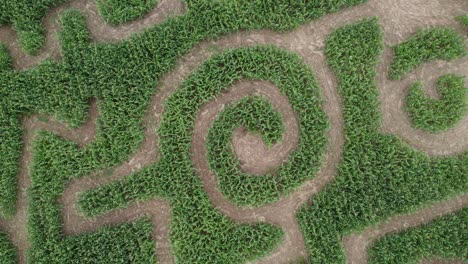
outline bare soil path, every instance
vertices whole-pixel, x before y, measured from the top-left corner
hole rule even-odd
[[[326,62],[324,51],[326,37],[338,27],[354,22],[366,17],[377,16],[384,31],[384,41],[386,46],[394,45],[402,41],[419,29],[430,26],[449,26],[463,32],[453,17],[468,12],[465,0],[396,0],[392,1],[370,0],[367,3],[329,15],[300,27],[293,31],[281,34],[267,30],[234,33],[216,40],[202,42],[177,61],[176,69],[165,75],[157,92],[153,97],[144,120],[145,139],[139,150],[124,163],[112,169],[112,175],[105,177],[102,172],[72,181],[62,196],[64,228],[64,234],[71,235],[93,231],[102,226],[130,221],[143,215],[150,215],[155,229],[153,234],[159,263],[173,263],[169,239],[170,205],[165,201],[159,200],[133,205],[123,210],[118,210],[91,220],[81,216],[74,206],[77,194],[122,178],[156,161],[158,140],[155,132],[163,112],[162,102],[177,89],[185,78],[211,56],[225,49],[262,44],[271,44],[297,53],[313,70],[320,85],[325,102],[323,106],[331,125],[327,135],[329,140],[321,168],[314,179],[306,182],[294,192],[275,203],[256,208],[239,208],[230,202],[221,194],[216,179],[207,166],[204,143],[209,125],[223,105],[251,94],[260,94],[269,98],[285,118],[286,132],[284,141],[273,149],[260,152],[251,146],[263,146],[259,139],[237,130],[233,141],[237,156],[245,161],[243,169],[248,172],[262,174],[267,170],[277,167],[297,144],[297,121],[288,104],[273,85],[263,82],[239,82],[219,98],[203,107],[198,116],[193,136],[194,165],[214,206],[229,217],[241,223],[259,222],[269,222],[281,227],[286,235],[282,244],[270,255],[256,262],[261,263],[287,263],[307,256],[304,241],[295,217],[296,210],[334,178],[340,160],[344,142],[342,109],[336,80]],[[468,68],[468,58],[447,62],[439,61],[424,65],[400,81],[390,81],[387,77],[392,51],[387,46],[378,67],[377,84],[381,90],[382,132],[396,135],[413,147],[432,156],[443,156],[456,154],[468,150],[468,116],[454,128],[436,135],[412,128],[408,118],[402,109],[408,87],[414,80],[424,80],[428,93],[434,95],[433,83],[437,77],[447,72],[465,74]],[[107,26],[98,14],[94,1],[74,0],[51,11],[44,22],[48,30],[45,47],[39,56],[31,57],[23,54],[17,44],[15,33],[7,28],[0,28],[0,39],[9,45],[16,69],[28,68],[49,57],[58,59],[60,54],[56,36],[57,28],[56,17],[63,9],[73,6],[87,13],[87,22],[95,41],[116,41],[127,38],[133,33],[164,20],[170,15],[182,14],[185,8],[180,1],[162,0],[155,9],[142,19],[116,28]],[[27,216],[26,191],[29,185],[28,166],[32,157],[30,143],[35,129],[49,130],[82,146],[93,140],[95,133],[94,121],[87,122],[81,129],[73,130],[51,119],[47,124],[31,117],[24,120],[24,147],[19,176],[20,192],[18,203],[18,214],[11,221],[0,220],[0,228],[7,231],[18,249],[21,263],[25,263],[25,251],[28,247],[25,224]],[[366,263],[366,246],[374,239],[386,234],[422,224],[438,216],[466,207],[468,197],[462,196],[420,210],[413,214],[392,218],[387,222],[344,238],[344,243],[350,263]],[[94,105],[90,115],[93,120],[98,116]]]

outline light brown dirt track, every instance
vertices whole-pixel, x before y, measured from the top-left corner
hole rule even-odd
[[[224,214],[240,223],[269,222],[281,227],[285,233],[285,240],[269,255],[255,263],[289,263],[307,255],[303,237],[295,217],[296,210],[334,178],[340,161],[344,142],[342,107],[336,80],[325,60],[324,50],[326,37],[339,27],[367,17],[377,16],[384,31],[384,40],[386,47],[379,63],[376,81],[381,93],[382,132],[398,136],[412,147],[431,156],[444,156],[457,154],[468,150],[468,116],[459,122],[456,127],[444,132],[433,134],[413,128],[407,116],[403,111],[405,98],[409,85],[417,80],[423,80],[428,95],[435,96],[434,81],[443,73],[457,73],[467,75],[468,59],[464,58],[448,62],[437,61],[429,64],[425,64],[399,81],[392,81],[387,78],[388,68],[392,58],[392,53],[389,47],[402,41],[421,28],[433,26],[449,26],[465,34],[463,30],[453,17],[468,12],[468,6],[465,0],[370,0],[365,4],[340,11],[304,25],[295,30],[281,34],[267,30],[234,33],[216,40],[204,41],[194,47],[178,61],[175,69],[163,77],[144,118],[145,138],[139,150],[124,163],[107,171],[113,171],[109,177],[103,177],[104,172],[98,172],[71,182],[62,196],[64,229],[64,234],[71,235],[93,231],[100,227],[130,221],[145,215],[150,215],[155,229],[153,234],[159,263],[175,263],[171,251],[169,237],[170,207],[168,201],[158,200],[138,204],[92,219],[81,216],[74,206],[77,194],[122,178],[155,162],[158,157],[157,149],[158,139],[154,132],[159,124],[163,109],[162,102],[179,87],[183,80],[211,56],[230,48],[267,44],[283,48],[298,54],[312,68],[321,88],[325,102],[323,106],[331,125],[327,135],[329,141],[325,152],[321,169],[313,179],[306,182],[294,192],[275,203],[256,208],[239,208],[224,197],[220,191],[215,177],[208,167],[206,159],[205,141],[208,128],[223,106],[250,94],[259,94],[269,99],[284,118],[286,129],[283,142],[269,150],[254,136],[236,130],[233,143],[237,155],[243,162],[242,170],[257,174],[262,174],[280,165],[298,142],[298,128],[294,113],[285,99],[272,84],[264,82],[241,81],[232,86],[226,93],[204,106],[198,115],[192,139],[193,162],[213,205]],[[185,8],[179,0],[161,0],[157,7],[142,19],[117,27],[107,26],[97,12],[95,1],[73,0],[52,10],[44,21],[47,28],[46,44],[40,55],[33,57],[25,55],[18,47],[15,33],[9,28],[0,28],[0,40],[6,43],[11,52],[16,70],[30,68],[46,58],[61,58],[56,35],[58,28],[56,20],[61,11],[73,6],[87,14],[87,22],[94,40],[98,42],[119,41],[154,24],[164,21],[168,16],[182,14]],[[32,157],[31,144],[35,131],[39,129],[51,131],[83,147],[95,138],[95,121],[98,117],[98,110],[94,100],[91,104],[89,121],[80,128],[72,129],[50,118],[48,122],[41,122],[36,115],[24,118],[23,154],[20,162],[18,211],[12,220],[0,220],[0,229],[7,231],[18,250],[19,263],[26,263],[25,251],[29,247],[25,225],[27,217],[26,191],[29,186],[29,165]],[[383,223],[342,239],[349,263],[367,263],[366,247],[376,239],[388,233],[393,233],[425,223],[441,215],[459,210],[468,205],[468,195],[458,197],[422,208],[413,214],[392,217]],[[447,263],[434,261],[425,263]]]

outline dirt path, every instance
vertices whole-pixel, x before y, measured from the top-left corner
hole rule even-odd
[[[139,151],[126,162],[112,170],[112,176],[100,178],[98,173],[74,181],[69,185],[62,198],[63,205],[64,233],[70,235],[94,230],[103,225],[122,223],[143,215],[151,215],[155,228],[156,252],[161,263],[173,263],[168,237],[169,209],[168,203],[160,200],[133,205],[126,209],[112,212],[93,220],[86,219],[78,214],[73,206],[76,199],[76,194],[119,179],[156,161],[157,157],[157,138],[154,131],[163,112],[162,103],[181,83],[187,76],[212,55],[225,49],[260,44],[270,44],[287,49],[300,55],[314,71],[326,102],[323,107],[332,125],[327,135],[329,141],[324,156],[324,163],[314,179],[306,182],[294,192],[276,203],[257,208],[238,208],[223,197],[212,173],[205,166],[204,145],[194,145],[193,153],[197,153],[194,162],[207,192],[214,206],[229,217],[241,223],[264,221],[276,224],[286,232],[285,240],[272,254],[256,262],[259,263],[288,263],[302,257],[307,257],[303,238],[295,218],[295,211],[334,177],[340,160],[344,141],[342,109],[335,78],[325,61],[324,50],[326,37],[339,27],[366,17],[377,16],[384,30],[385,45],[394,45],[416,32],[418,28],[437,25],[448,25],[462,31],[452,18],[467,11],[463,0],[450,0],[442,4],[438,0],[388,1],[370,0],[368,3],[332,14],[300,27],[294,31],[282,34],[266,30],[234,33],[214,41],[205,41],[190,50],[188,54],[178,60],[175,70],[165,75],[161,82],[160,91],[154,95],[144,120],[145,128],[145,140]],[[452,72],[465,73],[467,58],[448,63],[438,62],[425,65],[401,81],[393,82],[386,79],[388,65],[392,56],[388,47],[379,66],[377,82],[381,90],[383,121],[382,131],[397,135],[413,147],[431,155],[450,155],[467,150],[468,138],[463,133],[468,126],[466,117],[452,130],[437,134],[431,134],[411,128],[409,121],[401,109],[408,85],[414,80],[422,78],[433,83],[435,73]],[[177,1],[163,0],[154,11],[143,19],[116,29],[106,26],[98,15],[93,1],[75,0],[52,11],[45,21],[48,30],[46,46],[40,56],[34,57],[24,56],[18,48],[13,35],[0,28],[0,38],[4,40],[5,33],[17,69],[30,67],[48,56],[59,57],[59,49],[55,35],[58,24],[54,23],[57,12],[72,4],[88,14],[88,23],[95,41],[113,41],[128,37],[133,32],[137,32],[150,25],[161,21],[167,16],[165,11],[158,15],[158,10],[166,8],[180,14],[184,8]],[[240,82],[229,94],[217,99],[226,103],[254,92],[267,95],[284,115],[291,116],[286,108],[280,110],[281,96],[275,96],[277,89],[266,83]],[[21,237],[10,233],[18,228],[7,227],[14,243],[19,247],[21,256],[27,246],[26,233]],[[276,167],[285,157],[271,157],[270,161],[262,164],[246,163],[251,167],[261,171],[268,167]],[[425,214],[425,219],[432,219],[441,213],[427,212],[423,210],[408,217],[416,225],[421,224],[418,213]],[[199,121],[196,125],[194,139],[205,140],[206,131],[198,131],[197,127],[208,127],[207,121]],[[284,143],[283,149],[276,151],[285,155],[298,143],[292,140]],[[248,138],[241,144],[242,138],[236,136],[234,142],[238,152],[243,148],[239,145],[253,142]],[[456,200],[450,200],[438,204],[444,213]],[[30,160],[30,150],[26,147],[21,164],[28,164]],[[294,121],[287,124],[287,131],[294,137]],[[212,116],[218,107],[215,99],[208,113]],[[382,235],[389,231],[384,226],[374,232]],[[255,158],[256,153],[244,153],[247,157]],[[70,138],[78,143],[80,139]],[[21,184],[23,190],[28,184]]]

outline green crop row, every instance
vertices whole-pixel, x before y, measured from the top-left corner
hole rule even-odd
[[[0,263],[5,264],[12,264],[16,263],[16,255],[14,247],[12,244],[9,240],[6,234],[2,233],[0,233]]]
[[[107,23],[114,25],[121,24],[138,18],[142,16],[155,7],[159,0],[97,0],[97,3],[100,15],[102,16]]]
[[[115,227],[109,227],[101,228],[93,234],[84,234],[72,237],[57,246],[57,251],[52,254],[46,251],[40,253],[49,254],[43,258],[48,260],[56,253],[54,262],[59,263],[86,264],[101,263],[139,263],[143,264],[152,263],[156,263],[155,246],[152,236],[153,227],[151,221],[144,218],[134,222],[121,224]],[[43,263],[35,256],[30,262],[35,263]]]
[[[447,60],[458,58],[466,54],[464,41],[463,37],[454,30],[449,28],[433,28],[420,31],[410,38],[394,47],[394,58],[391,64],[391,68],[389,74],[391,79],[399,79],[423,63],[438,59]]]
[[[422,84],[419,82],[412,85],[406,98],[407,104],[406,110],[410,115],[413,125],[418,128],[433,132],[445,130],[452,127],[463,118],[464,114],[467,109],[468,101],[468,89],[464,84],[464,76],[461,76],[449,74],[439,78],[437,82],[437,90],[441,98],[437,100],[425,96]]]
[[[0,43],[0,71],[3,71],[10,70],[12,66],[12,61],[6,46],[4,44]]]
[[[468,26],[468,14],[464,14],[466,15],[462,15],[455,18],[463,25],[466,26]]]
[[[338,78],[340,94],[343,100],[345,142],[342,160],[334,181],[328,185],[306,205],[298,211],[297,218],[302,230],[310,256],[315,263],[345,263],[345,256],[341,240],[343,236],[356,232],[383,221],[390,216],[411,212],[428,204],[464,193],[468,190],[466,178],[468,174],[468,154],[464,153],[456,156],[432,158],[413,149],[394,136],[380,133],[381,119],[377,87],[375,83],[376,67],[382,48],[382,31],[376,19],[368,19],[340,28],[330,35],[326,42],[326,53],[328,62]]]
[[[176,60],[201,40],[215,37],[242,29],[289,29],[307,21],[343,7],[359,4],[364,0],[336,0],[321,4],[311,2],[288,5],[284,0],[270,1],[187,1],[188,10],[185,15],[172,18],[129,39],[118,43],[89,44],[84,18],[75,11],[67,12],[61,20],[64,28],[60,33],[63,60],[59,62],[46,61],[33,69],[22,71],[0,71],[0,172],[0,212],[4,215],[14,215],[17,185],[18,163],[22,146],[21,116],[37,112],[53,116],[75,128],[86,120],[90,97],[97,97],[99,114],[96,139],[83,148],[49,133],[39,133],[35,143],[29,196],[28,229],[31,246],[28,259],[32,263],[61,263],[61,259],[69,259],[69,249],[100,259],[117,254],[109,245],[120,243],[126,246],[127,259],[137,259],[140,255],[149,257],[149,250],[135,245],[148,245],[145,233],[139,233],[128,227],[110,227],[101,235],[89,234],[67,237],[62,232],[60,196],[71,179],[85,176],[93,171],[106,169],[122,162],[139,147],[143,138],[142,119],[161,76],[174,68]],[[277,228],[266,224],[240,225],[234,223],[213,208],[192,170],[183,180],[190,181],[185,190],[170,178],[158,183],[160,173],[169,168],[189,168],[189,161],[184,159],[184,164],[160,164],[139,173],[155,175],[154,180],[157,184],[146,186],[139,194],[149,199],[157,192],[162,196],[181,197],[181,204],[173,204],[173,208],[181,208],[173,216],[171,242],[179,262],[236,262],[261,256],[274,247],[281,238],[282,232]],[[283,59],[290,62],[291,56],[280,53],[279,58],[270,58],[267,64],[272,66]],[[144,224],[135,224],[137,228],[147,232]],[[125,199],[126,204],[132,200],[132,192]],[[276,78],[290,71],[278,72]],[[171,149],[171,142],[161,143]],[[176,151],[167,150],[171,154],[181,154]],[[119,260],[108,258],[108,263]],[[181,216],[194,216],[187,220]],[[218,76],[213,73],[214,83]],[[309,68],[300,71],[309,73]]]
[[[468,248],[466,244],[468,240],[468,208],[465,208],[460,211],[449,215],[444,216],[422,226],[411,229],[398,234],[393,234],[387,235],[377,241],[371,248],[369,254],[369,264],[383,263],[394,264],[402,263],[409,264],[417,264],[423,259],[429,259],[438,258],[468,261]]]

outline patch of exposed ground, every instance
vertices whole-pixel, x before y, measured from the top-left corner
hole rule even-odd
[[[260,44],[271,44],[299,54],[314,71],[326,101],[323,106],[331,124],[328,134],[329,141],[322,166],[315,178],[306,182],[294,192],[275,203],[256,208],[239,208],[228,201],[220,192],[216,180],[209,170],[205,170],[201,164],[206,163],[204,145],[194,145],[194,163],[214,206],[229,217],[241,223],[264,221],[280,226],[286,234],[284,241],[272,254],[258,261],[258,263],[287,263],[307,256],[303,238],[295,218],[295,211],[312,196],[320,191],[323,186],[333,180],[340,160],[344,141],[341,104],[337,89],[337,83],[325,60],[324,50],[326,37],[338,27],[372,16],[378,16],[384,31],[385,45],[394,45],[402,41],[422,27],[446,25],[464,32],[452,17],[468,12],[464,0],[449,0],[442,3],[437,0],[397,0],[393,1],[371,0],[364,4],[329,15],[300,27],[296,30],[281,34],[266,30],[234,33],[216,40],[203,42],[191,49],[188,54],[178,60],[175,70],[163,77],[159,91],[154,95],[144,120],[145,128],[145,140],[138,151],[126,162],[112,170],[112,175],[107,177],[101,176],[97,173],[74,181],[69,185],[62,198],[63,204],[64,233],[70,235],[94,230],[102,225],[115,224],[131,220],[142,215],[151,215],[155,228],[156,252],[161,263],[173,263],[168,238],[169,205],[161,200],[133,205],[126,209],[113,212],[92,220],[80,216],[73,206],[76,199],[76,194],[119,179],[156,161],[157,157],[157,138],[154,131],[163,112],[162,103],[167,96],[175,90],[187,76],[212,55],[225,49]],[[466,74],[467,58],[449,62],[436,62],[424,65],[400,81],[387,80],[388,68],[392,56],[390,48],[386,48],[378,70],[377,82],[381,92],[383,119],[382,131],[400,137],[413,147],[430,155],[450,155],[467,150],[468,139],[466,133],[468,123],[466,117],[453,129],[437,134],[430,134],[412,128],[402,108],[407,88],[413,80],[420,79],[432,83],[436,76],[446,72]],[[154,11],[141,20],[115,28],[106,26],[92,1],[75,0],[54,9],[44,21],[48,29],[46,45],[38,57],[25,56],[18,48],[13,31],[4,28],[0,28],[0,39],[5,39],[13,55],[15,68],[27,68],[48,57],[59,58],[59,48],[55,36],[57,29],[56,19],[57,13],[67,7],[74,6],[88,14],[87,21],[95,41],[115,41],[127,37],[133,32],[137,32],[150,25],[162,21],[169,13],[180,14],[183,9],[179,1],[163,0]],[[24,224],[26,217],[26,203],[24,191],[28,185],[27,166],[31,158],[30,142],[32,128],[28,129],[28,122],[33,126],[41,122],[25,120],[25,148],[21,163],[20,181],[21,193],[18,203],[18,219],[13,226],[1,221],[1,227],[8,231],[19,251],[20,259],[24,259],[24,251],[27,247],[27,236]],[[394,226],[382,224],[372,228],[369,232],[380,236],[393,231],[398,227],[403,231],[406,222],[414,226],[466,205],[466,196],[435,204],[436,210],[423,209],[408,216],[391,218]],[[266,156],[257,150],[243,152],[242,147],[259,141],[247,134],[244,138],[236,133],[234,144],[239,159],[246,160],[244,170],[261,174],[266,170],[277,167],[285,157]],[[270,98],[284,116],[289,110],[280,108],[282,97],[275,97],[276,89],[266,82],[255,85],[250,82],[241,82],[231,89],[233,98],[239,98],[251,92],[261,93]],[[64,128],[59,134],[82,145],[89,141],[80,142],[78,131],[73,137],[71,130]],[[272,151],[286,155],[295,146],[294,140],[283,140],[283,149]],[[204,140],[206,133],[195,129],[193,138]],[[286,130],[294,138],[294,130],[292,121]],[[198,121],[196,127],[210,125]],[[347,253],[353,249],[346,246]],[[260,163],[253,163],[255,157]]]

